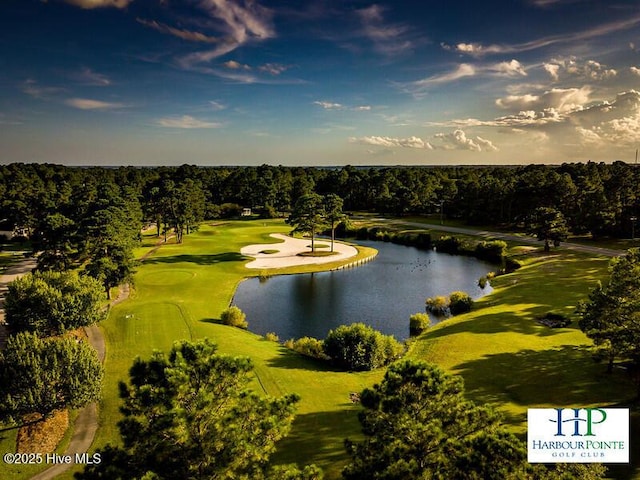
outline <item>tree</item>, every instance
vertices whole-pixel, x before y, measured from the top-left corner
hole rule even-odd
[[[17,279],[9,284],[5,302],[6,321],[14,330],[35,332],[39,336],[59,335],[67,331],[99,322],[105,318],[106,313],[102,306],[104,295],[102,287],[98,281],[88,276],[80,276],[73,272],[36,272]]]
[[[589,300],[578,305],[577,311],[582,317],[579,322],[580,329],[594,341],[597,355],[606,357],[608,361],[607,372],[612,373],[614,361],[619,358],[632,360],[637,366],[640,361],[640,248],[629,249],[625,256],[612,259],[609,266],[610,278],[608,283],[604,288],[600,282],[589,296]],[[640,396],[640,381],[638,384]]]
[[[500,417],[489,406],[479,406],[465,399],[462,378],[450,376],[435,366],[422,361],[402,360],[391,365],[381,383],[363,391],[360,398],[364,410],[360,412],[359,418],[365,438],[363,442],[344,441],[352,462],[343,470],[343,479],[348,480],[370,479],[375,480],[451,479],[486,480],[602,478],[603,468],[599,466],[580,468],[560,466],[550,472],[546,467],[527,465],[525,444],[508,432],[499,423]],[[588,477],[581,474],[591,472]]]
[[[562,241],[566,240],[569,232],[567,226],[566,221],[562,213],[553,208],[545,207],[539,207],[534,211],[529,220],[529,226],[532,233],[541,241],[545,242],[544,251],[550,251],[550,241],[553,241],[556,246]]]
[[[430,327],[430,319],[427,313],[419,313],[421,312],[413,314],[409,317],[410,331],[411,335],[418,335]]]
[[[325,196],[324,201],[325,218],[330,223],[331,229],[331,252],[334,252],[335,229],[338,222],[344,218],[344,215],[342,211],[343,205],[343,200],[337,194],[329,194]]]
[[[310,193],[302,196],[298,199],[290,215],[286,221],[290,225],[294,225],[293,233],[311,233],[311,238],[312,252],[315,252],[315,235],[318,230],[324,226],[325,218],[325,212],[322,197],[314,193]]]
[[[120,395],[124,402],[121,410],[125,417],[118,425],[123,442],[122,447],[108,446],[102,453],[102,462],[98,465],[88,465],[78,479],[117,478],[195,479],[266,478],[268,469],[267,464],[278,440],[287,434],[294,416],[294,406],[299,397],[292,394],[279,398],[263,398],[247,389],[253,377],[251,359],[217,354],[215,345],[206,339],[198,342],[177,342],[167,355],[156,351],[149,360],[137,359],[130,370],[130,384],[120,384]],[[306,477],[303,472],[288,469],[288,474],[278,471],[281,478],[319,478],[317,469],[309,466]]]
[[[232,326],[244,329],[248,329],[248,323],[246,320],[246,314],[237,306],[233,305],[226,309],[221,313],[221,321],[223,324]]]
[[[93,347],[86,342],[71,338],[41,339],[31,333],[23,332],[9,337],[5,347],[0,352],[0,383],[2,387],[0,394],[0,421],[7,423],[19,423],[24,415],[36,413],[44,419],[56,410],[68,408],[79,408],[99,399],[103,372],[103,368]]]
[[[391,336],[385,335],[362,323],[357,323],[347,326],[343,324],[334,330],[330,330],[323,343],[324,353],[330,357],[334,363],[343,368],[350,370],[371,370],[385,365],[397,359],[403,352],[403,346]]]

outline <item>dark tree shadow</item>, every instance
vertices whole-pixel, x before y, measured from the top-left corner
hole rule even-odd
[[[236,252],[226,252],[226,253],[207,255],[178,255],[166,257],[151,258],[145,259],[145,264],[163,264],[186,263],[190,263],[200,265],[212,265],[225,262],[241,262],[249,260],[252,260],[252,257],[248,257]]]
[[[322,464],[325,474],[325,478],[340,478],[340,472],[349,459],[344,446],[344,439],[362,440],[362,436],[357,415],[361,408],[357,405],[353,405],[338,411],[300,414],[295,417],[290,435],[278,443],[277,451],[273,457],[273,463],[277,465],[299,462],[302,457],[306,464]]]

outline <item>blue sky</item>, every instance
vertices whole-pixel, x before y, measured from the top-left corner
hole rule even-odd
[[[166,0],[3,0],[0,4],[0,162],[48,162],[75,165],[165,165],[189,163],[207,165],[260,165],[508,164],[632,160],[640,143],[640,4],[635,0],[382,1]]]

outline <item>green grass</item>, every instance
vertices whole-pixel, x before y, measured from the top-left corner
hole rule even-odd
[[[608,258],[587,256],[583,254],[564,252],[550,255],[535,253],[525,258],[523,268],[512,274],[497,277],[490,282],[495,290],[492,294],[477,301],[472,312],[441,323],[419,337],[412,349],[411,355],[436,363],[452,373],[459,374],[464,378],[468,396],[477,402],[495,404],[505,415],[505,419],[515,432],[523,436],[526,431],[526,408],[609,406],[630,405],[633,401],[635,390],[624,373],[618,371],[611,375],[605,374],[605,366],[592,361],[589,349],[591,343],[578,328],[578,318],[574,312],[578,301],[585,299],[598,280],[606,280]],[[551,311],[564,314],[573,320],[568,328],[551,328],[538,324],[535,319]]]
[[[139,268],[135,278],[135,292],[131,299],[113,308],[109,317],[102,326],[107,342],[106,374],[98,435],[93,449],[120,441],[116,423],[120,419],[117,382],[127,379],[127,372],[136,356],[148,357],[154,349],[168,350],[175,340],[209,337],[219,345],[219,352],[252,357],[255,367],[254,389],[273,396],[294,392],[301,396],[296,420],[290,435],[281,445],[282,452],[276,455],[275,462],[293,462],[316,463],[327,471],[328,478],[336,478],[346,458],[342,442],[345,436],[355,437],[359,436],[358,408],[349,401],[349,393],[361,390],[381,379],[382,371],[352,374],[334,371],[321,363],[305,358],[250,332],[215,323],[223,310],[227,308],[238,283],[245,277],[279,273],[295,273],[324,270],[374,254],[375,249],[363,248],[358,257],[318,266],[256,271],[244,267],[249,258],[238,254],[241,247],[256,243],[274,243],[268,233],[286,233],[291,228],[280,221],[262,221],[256,222],[234,222],[218,227],[203,225],[200,231],[186,237],[183,245],[165,244],[148,257]],[[151,250],[153,243],[149,240],[146,249]],[[148,253],[142,248],[138,255]]]
[[[175,339],[208,337],[218,343],[220,352],[251,357],[255,365],[254,389],[275,396],[294,391],[302,397],[291,433],[281,444],[275,462],[315,463],[323,468],[327,479],[337,478],[346,458],[343,447],[344,437],[359,438],[358,409],[349,401],[349,393],[360,391],[381,379],[383,370],[353,374],[334,371],[323,364],[301,356],[250,332],[214,323],[229,304],[238,283],[246,276],[273,275],[273,270],[254,271],[244,268],[247,259],[238,253],[241,247],[255,243],[274,243],[269,233],[285,233],[290,229],[282,221],[234,221],[218,226],[204,225],[201,231],[186,237],[184,245],[164,244],[144,262],[135,278],[135,290],[132,299],[115,307],[102,327],[107,340],[106,375],[98,436],[92,449],[120,441],[116,423],[120,417],[116,383],[124,379],[135,356],[147,357],[155,349],[168,350]],[[578,330],[574,310],[578,301],[585,298],[597,280],[606,278],[608,259],[564,251],[544,254],[529,248],[512,247],[511,253],[519,254],[524,266],[516,272],[490,280],[495,292],[477,301],[472,312],[446,321],[422,334],[413,344],[409,355],[436,363],[448,371],[463,375],[469,397],[480,402],[495,404],[515,432],[523,434],[526,408],[538,406],[589,406],[624,405],[633,395],[633,387],[622,374],[605,375],[603,366],[593,362],[588,351],[589,340]],[[574,322],[567,328],[551,329],[536,323],[535,319],[550,311],[570,316]],[[328,265],[290,268],[278,273],[298,273],[335,267],[333,263]],[[154,248],[155,238],[150,237],[138,252],[141,256]],[[617,471],[617,478],[631,478],[633,467],[620,467]],[[375,250],[362,248],[359,255],[348,262],[370,256]],[[638,419],[634,416],[632,432],[640,430]]]

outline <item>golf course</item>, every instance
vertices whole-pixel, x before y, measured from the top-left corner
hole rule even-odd
[[[343,445],[344,438],[359,439],[358,406],[350,401],[350,392],[359,392],[382,379],[384,368],[369,372],[341,372],[250,332],[252,318],[248,318],[249,331],[219,324],[220,313],[229,306],[238,283],[248,277],[324,270],[338,267],[340,262],[264,270],[246,268],[252,258],[239,253],[247,245],[266,244],[275,251],[273,233],[288,233],[291,228],[279,220],[248,220],[202,224],[198,231],[186,236],[182,245],[169,240],[158,247],[158,238],[149,232],[135,253],[140,260],[130,298],[111,309],[108,319],[100,324],[107,346],[102,400],[99,407],[99,428],[91,451],[120,442],[118,383],[128,379],[128,371],[135,357],[148,358],[154,350],[168,351],[176,340],[208,337],[217,344],[221,353],[250,357],[255,367],[254,389],[263,395],[278,396],[293,392],[302,397],[290,435],[280,443],[275,463],[317,464],[329,479],[338,478],[347,458]],[[628,405],[634,397],[634,386],[620,369],[606,375],[604,366],[593,361],[589,351],[590,341],[578,328],[575,307],[579,301],[585,299],[598,280],[606,281],[609,258],[560,248],[548,252],[510,242],[509,251],[523,266],[517,271],[491,279],[494,292],[478,300],[471,312],[439,323],[409,343],[408,357],[426,360],[464,378],[467,394],[474,401],[494,405],[504,416],[504,422],[525,439],[527,408],[564,406],[599,407]],[[551,328],[535,321],[550,312],[566,315],[573,321],[567,328]],[[347,264],[376,254],[372,248],[358,247],[357,256],[341,261]],[[633,466],[616,467],[616,478],[635,478]],[[632,415],[632,431],[638,431],[636,415]],[[60,478],[73,478],[74,468]]]

